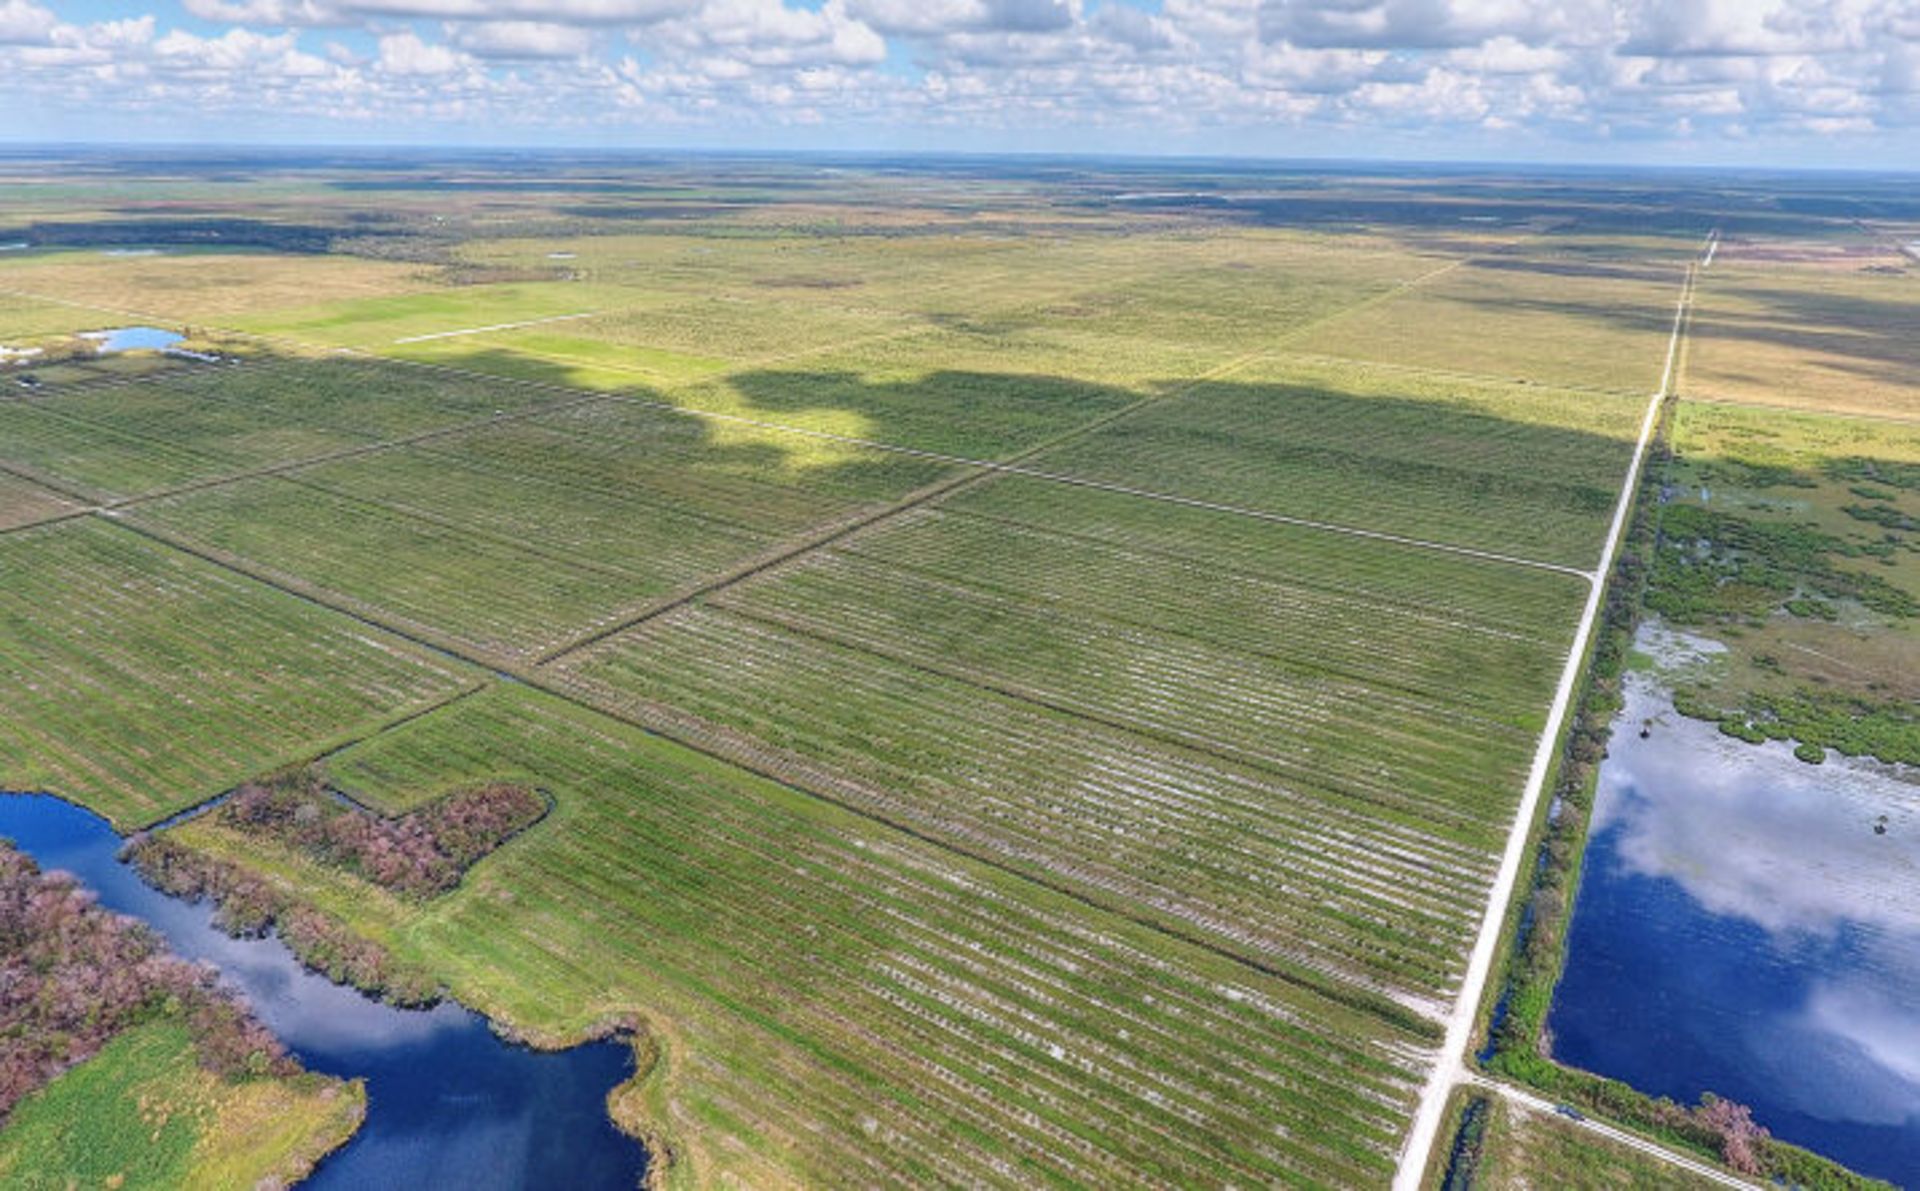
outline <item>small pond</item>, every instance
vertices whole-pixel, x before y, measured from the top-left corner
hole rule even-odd
[[[130,326],[83,333],[82,337],[95,342],[100,353],[113,353],[136,350],[160,350],[181,342],[185,336],[173,331],[149,326]]]
[[[48,796],[0,794],[0,831],[47,869],[66,869],[98,893],[103,906],[147,921],[182,957],[212,963],[310,1070],[368,1081],[369,1115],[354,1139],[324,1162],[304,1187],[333,1191],[374,1187],[508,1189],[540,1186],[633,1191],[647,1168],[642,1146],[617,1131],[606,1114],[605,1096],[634,1071],[631,1047],[611,1040],[559,1052],[539,1052],[501,1040],[480,1016],[449,1002],[427,1011],[394,1009],[306,971],[276,939],[232,939],[212,925],[212,908],[161,895],[116,859],[121,840],[106,822],[81,808]]]
[[[1901,1185],[1920,1187],[1920,774],[1833,755],[1818,767],[1796,760],[1787,744],[1751,745],[1724,737],[1715,725],[1680,717],[1655,678],[1635,673],[1601,773],[1590,844],[1569,935],[1566,966],[1549,1022],[1557,1059],[1690,1104],[1705,1090],[1746,1103],[1775,1135]]]

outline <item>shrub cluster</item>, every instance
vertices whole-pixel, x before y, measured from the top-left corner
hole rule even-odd
[[[1645,604],[1674,623],[1692,624],[1764,618],[1794,598],[1811,594],[1830,600],[1852,599],[1875,611],[1894,618],[1920,617],[1920,600],[1881,577],[1841,568],[1834,559],[1860,556],[1862,548],[1811,526],[1754,519],[1685,503],[1665,508],[1652,583]]]
[[[451,889],[468,867],[544,815],[545,803],[535,791],[502,782],[456,792],[409,814],[393,818],[380,817],[330,794],[316,770],[242,787],[215,812],[222,823],[247,832],[263,834],[294,847],[321,861],[407,897],[427,898]]]
[[[0,841],[0,1116],[4,1116],[21,1098],[93,1054],[124,1029],[164,1015],[183,1017],[195,1036],[201,1063],[224,1076],[295,1073],[299,1068],[270,1033],[218,984],[213,971],[167,954],[155,934],[136,920],[105,911],[69,874],[41,872],[31,858]]]
[[[197,900],[204,898],[216,903],[216,924],[235,936],[256,936],[276,927],[282,940],[302,963],[337,983],[350,985],[398,1005],[429,1005],[439,998],[438,984],[420,970],[398,962],[380,945],[357,935],[335,918],[300,902],[238,866],[181,845],[171,838],[143,833],[131,838],[124,854],[150,884],[171,895]]]

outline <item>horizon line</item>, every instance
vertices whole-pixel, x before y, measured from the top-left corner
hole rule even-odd
[[[1745,174],[1765,176],[1858,175],[1895,178],[1920,177],[1920,169],[1841,165],[1702,164],[1631,160],[1585,162],[1555,158],[1436,158],[1310,155],[1286,156],[1252,153],[1173,153],[1023,149],[754,147],[715,145],[539,145],[357,141],[320,141],[296,143],[253,141],[11,139],[0,133],[0,156],[27,151],[133,152],[239,152],[270,156],[295,156],[305,153],[328,152],[373,155],[426,155],[666,157],[1069,161],[1129,163],[1167,163],[1434,169],[1605,172],[1638,171],[1685,174]]]

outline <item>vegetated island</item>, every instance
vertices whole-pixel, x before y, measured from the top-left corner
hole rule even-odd
[[[30,857],[0,841],[0,1184],[11,1186],[145,1186],[246,1187],[291,1184],[353,1135],[367,1111],[363,1086],[304,1071],[265,1027],[203,968],[167,953],[157,935],[138,921],[106,911],[68,874],[42,872]]]

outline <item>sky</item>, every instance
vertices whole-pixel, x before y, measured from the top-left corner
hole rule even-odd
[[[1124,153],[1920,169],[1920,0],[131,0],[0,0],[0,140],[287,144],[382,144]]]

